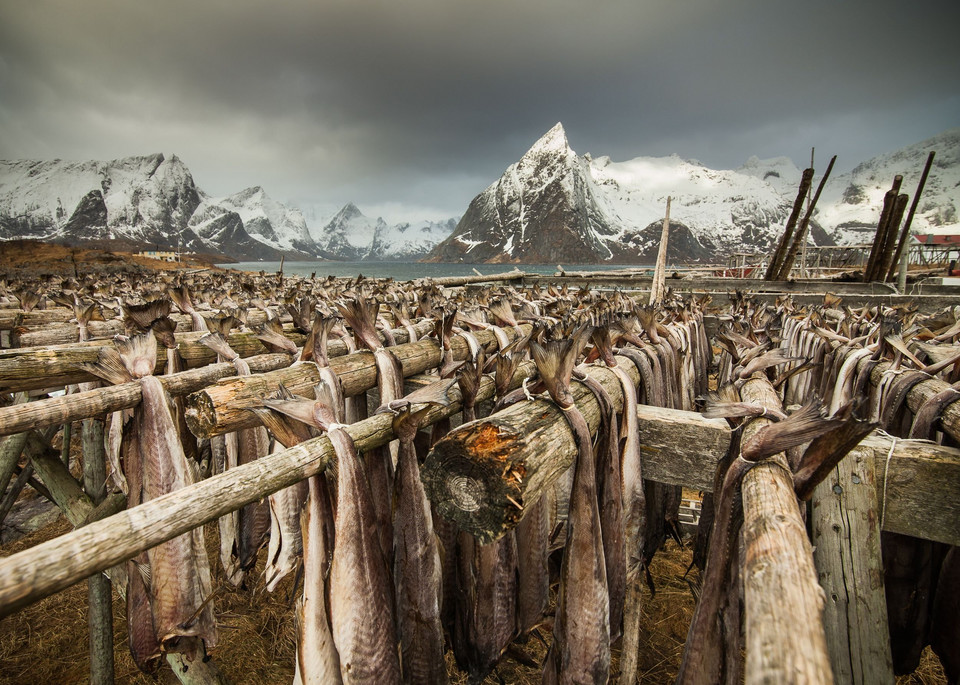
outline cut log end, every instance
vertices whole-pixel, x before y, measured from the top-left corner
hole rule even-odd
[[[526,468],[522,460],[523,436],[500,424],[491,417],[463,425],[435,445],[422,469],[422,477],[427,494],[439,514],[475,536],[483,544],[495,541],[516,525],[525,513],[525,483]]]

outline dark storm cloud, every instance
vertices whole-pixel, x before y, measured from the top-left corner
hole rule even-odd
[[[562,120],[574,149],[617,158],[678,153],[716,167],[738,166],[748,155],[788,155],[801,165],[814,145],[820,154],[840,154],[840,167],[960,125],[960,53],[953,35],[960,15],[956,2],[810,2],[674,0],[589,2],[496,0],[291,2],[128,2],[37,0],[5,3],[0,10],[0,157],[110,158],[161,150],[182,156],[203,188],[225,194],[259,182],[280,199],[335,205],[354,200],[361,204],[406,205],[455,214],[551,125]]]

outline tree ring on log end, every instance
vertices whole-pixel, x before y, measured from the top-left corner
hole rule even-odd
[[[482,481],[462,474],[458,474],[450,478],[447,482],[448,491],[453,504],[463,511],[472,512],[479,510],[486,497],[486,489]]]

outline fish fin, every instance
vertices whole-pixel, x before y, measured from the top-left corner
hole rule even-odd
[[[110,383],[116,385],[129,382],[133,379],[116,349],[112,347],[101,347],[96,362],[80,362],[76,364],[77,367]]]
[[[222,333],[218,332],[208,332],[199,338],[199,342],[212,350],[220,356],[229,361],[237,359],[239,355],[232,349]]]

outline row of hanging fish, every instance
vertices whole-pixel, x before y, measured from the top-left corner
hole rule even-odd
[[[688,409],[705,390],[710,351],[698,306],[674,302],[661,311],[639,307],[619,293],[503,289],[476,299],[445,296],[439,289],[366,291],[361,288],[332,300],[305,295],[286,303],[287,315],[308,338],[302,349],[284,339],[276,311],[280,303],[259,302],[270,318],[257,332],[268,348],[293,354],[296,364],[316,364],[321,380],[312,398],[296,397],[282,389],[254,410],[263,425],[197,443],[181,423],[182,413],[156,382],[156,399],[149,403],[153,364],[126,350],[156,351],[156,340],[171,332],[166,298],[126,307],[129,332],[148,331],[117,344],[130,371],[105,347],[95,368],[100,376],[114,383],[143,378],[145,404],[112,421],[112,482],[127,492],[131,506],[161,494],[146,475],[155,459],[173,474],[163,481],[173,489],[323,433],[338,455],[333,469],[220,518],[221,564],[226,582],[242,585],[266,547],[265,583],[270,590],[302,566],[303,589],[296,608],[298,635],[296,677],[299,682],[446,682],[444,654],[450,646],[460,668],[479,680],[496,667],[505,652],[530,662],[513,640],[552,625],[554,639],[544,667],[545,682],[607,681],[611,643],[620,637],[636,651],[644,569],[669,532],[676,534],[679,489],[643,480],[636,423],[636,402]],[[580,457],[550,495],[521,522],[519,531],[486,546],[434,515],[420,483],[419,464],[430,444],[421,429],[425,406],[461,401],[465,421],[476,415],[475,396],[483,373],[495,376],[501,406],[544,391],[563,408],[578,438]],[[206,651],[217,643],[210,573],[200,530],[176,539],[176,558],[151,551],[129,563],[128,624],[137,665],[150,672],[164,651],[178,651],[178,636],[198,638]],[[345,398],[327,357],[327,342],[333,336],[376,355],[379,410],[394,413],[395,442],[359,456],[345,427],[367,415],[366,398]],[[389,351],[391,323],[413,334],[412,320],[436,320],[436,335],[445,351],[435,383],[404,398],[400,365]],[[603,430],[595,443],[568,403],[570,382],[577,377],[588,384],[592,363],[609,366],[622,378],[625,411],[617,416],[608,398],[597,397],[605,408]],[[222,361],[236,364],[238,374],[250,373],[224,336],[243,321],[239,312],[200,316],[187,287],[168,292]],[[529,354],[540,372],[525,385],[526,394],[509,396],[513,371]],[[466,337],[472,353],[468,362],[453,362],[449,341],[454,331]],[[197,572],[181,573],[173,589],[162,574],[189,555]],[[501,348],[484,350],[470,332],[492,327]],[[533,321],[533,333],[510,343],[504,331]],[[633,364],[642,380],[638,391],[620,365]],[[559,600],[553,617],[548,603],[551,584],[559,582]],[[168,370],[176,371],[175,337],[170,337]],[[171,613],[162,594],[169,589],[181,609]],[[432,429],[432,441],[442,436],[443,422]],[[390,322],[378,312],[390,306]]]
[[[715,338],[721,352],[718,361],[718,390],[704,396],[706,416],[727,418],[734,428],[759,415],[773,421],[748,445],[739,443],[739,431],[735,431],[730,457],[719,467],[713,494],[705,496],[693,561],[703,572],[701,595],[688,637],[678,683],[740,683],[743,668],[737,656],[741,649],[740,617],[742,597],[737,554],[739,528],[742,521],[739,486],[745,473],[760,459],[785,450],[799,501],[808,500],[817,484],[843,456],[876,427],[901,438],[926,439],[953,445],[953,437],[939,429],[938,419],[948,405],[960,397],[960,310],[952,309],[924,318],[913,311],[870,306],[856,310],[842,306],[839,298],[828,294],[823,306],[800,311],[787,297],[770,307],[738,293],[732,311]],[[915,671],[923,648],[929,643],[940,658],[950,682],[960,680],[960,614],[960,564],[955,547],[883,531],[881,540],[894,671],[899,675]],[[785,411],[742,401],[738,392],[746,380],[758,373],[766,376],[779,391]],[[906,401],[909,390],[921,381],[937,377],[950,385],[913,412]]]

